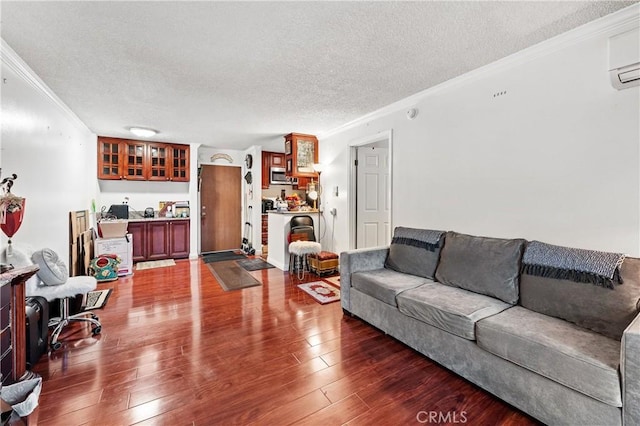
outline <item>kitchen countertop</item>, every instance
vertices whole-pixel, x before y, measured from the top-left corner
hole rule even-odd
[[[185,221],[190,220],[190,217],[174,217],[170,218],[166,217],[155,217],[153,218],[130,218],[129,217],[128,222],[139,222],[160,221]]]
[[[313,210],[308,210],[286,211],[268,210],[267,213],[280,214],[299,214],[312,213],[316,213],[320,212],[317,209]]]

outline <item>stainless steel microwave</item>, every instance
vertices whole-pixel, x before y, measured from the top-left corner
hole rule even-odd
[[[270,184],[281,185],[286,185],[297,184],[297,178],[293,178],[286,176],[285,168],[271,167],[270,170]]]

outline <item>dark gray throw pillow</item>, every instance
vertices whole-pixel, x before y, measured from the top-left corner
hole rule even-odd
[[[446,235],[435,277],[438,282],[500,299],[508,304],[517,304],[519,295],[519,271],[525,243],[525,239],[504,239],[473,236],[449,231]]]
[[[385,267],[400,272],[418,276],[430,279],[434,279],[434,275],[438,261],[442,245],[445,232],[432,230],[400,227],[395,228],[388,256],[385,262]]]

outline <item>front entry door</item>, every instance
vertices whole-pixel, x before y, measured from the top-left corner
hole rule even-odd
[[[383,246],[390,244],[390,185],[388,148],[365,146],[357,147],[357,185],[356,196],[357,200],[356,221],[356,248]]]
[[[237,249],[241,248],[241,232],[242,211],[241,202],[242,186],[241,167],[231,166],[203,165],[200,173],[201,183],[200,191],[201,209],[201,253],[224,250]]]

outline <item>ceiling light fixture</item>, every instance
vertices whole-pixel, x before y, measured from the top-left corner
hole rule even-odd
[[[157,134],[159,132],[157,131],[152,129],[137,127],[130,127],[129,130],[136,136],[148,138],[153,136]]]

